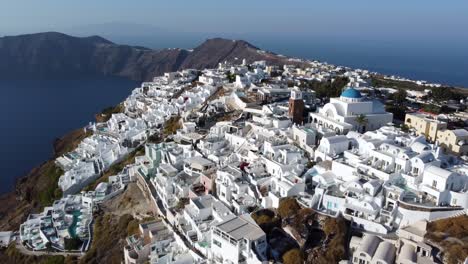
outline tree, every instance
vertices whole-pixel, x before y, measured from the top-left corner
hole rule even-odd
[[[251,216],[254,220],[261,228],[267,235],[271,233],[274,228],[281,228],[281,219],[277,216],[275,212],[269,209],[261,209],[251,213]]]
[[[281,200],[280,200],[278,208],[278,214],[284,219],[291,217],[297,213],[301,208],[299,204],[297,202],[295,198],[289,197]]]
[[[308,88],[313,89],[316,93],[317,98],[324,98],[337,97],[341,94],[343,89],[349,81],[350,80],[346,77],[336,77],[333,81],[329,81],[321,82],[315,80],[308,83]]]
[[[140,233],[139,232],[139,221],[136,219],[134,219],[130,221],[127,226],[127,234],[128,236],[136,234]]]
[[[402,124],[400,127],[400,129],[404,132],[409,132],[409,128],[406,124]]]
[[[365,132],[364,126],[368,123],[368,120],[366,116],[367,115],[361,114],[357,116],[355,120],[358,125],[359,125],[361,132]]]
[[[404,120],[406,113],[406,107],[402,105],[399,105],[389,104],[385,106],[386,111],[392,113],[394,117],[394,119],[400,120]]]
[[[440,107],[436,106],[438,105],[428,104],[424,104],[426,105],[423,105],[422,109],[426,112],[427,112],[435,114],[439,114],[440,112]]]
[[[51,242],[47,242],[45,246],[46,248],[46,252],[51,252],[53,250]]]
[[[64,241],[64,246],[66,250],[78,250],[81,246],[83,242],[78,238],[65,238]]]
[[[452,88],[448,87],[436,87],[432,89],[431,90],[430,98],[437,102],[439,102],[451,100],[459,100],[463,98],[463,96]]]
[[[302,255],[299,249],[295,248],[288,250],[287,252],[283,254],[282,259],[284,264],[300,264],[304,263]]]
[[[44,264],[61,264],[65,263],[65,257],[63,256],[47,256],[47,257],[39,263]]]
[[[406,100],[407,94],[406,90],[402,89],[398,89],[398,92],[397,92],[393,95],[394,103],[398,105],[402,105]]]
[[[226,77],[230,83],[231,83],[235,82],[236,78],[236,75],[229,72],[227,74],[226,72]]]
[[[257,217],[255,221],[256,221],[256,222],[259,226],[265,224],[271,223],[273,219],[273,218],[267,215],[261,215]]]

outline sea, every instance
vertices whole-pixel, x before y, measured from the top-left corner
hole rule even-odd
[[[395,75],[416,80],[424,80],[434,83],[460,87],[468,87],[468,36],[461,34],[459,38],[423,36],[388,35],[384,33],[369,36],[365,35],[357,36],[344,33],[340,35],[313,35],[248,33],[244,34],[218,33],[199,35],[187,35],[183,38],[125,37],[105,36],[117,43],[139,45],[157,49],[168,47],[176,47],[189,49],[197,46],[209,38],[219,37],[245,40],[259,48],[287,56],[321,61],[337,65],[363,69],[390,75]]]
[[[301,58],[305,58],[353,68],[365,69],[389,75],[394,75],[415,80],[425,80],[429,82],[459,87],[468,87],[468,41],[458,41],[442,43],[438,41],[418,41],[414,40],[406,42],[402,40],[354,40],[324,39],[314,40],[306,39],[289,42],[287,39],[279,38],[275,40],[266,38],[260,38],[253,42],[262,48],[267,48],[272,51],[281,54]]]
[[[124,100],[138,84],[131,80],[119,78],[95,78],[91,79],[63,80],[0,80],[0,194],[13,190],[16,179],[27,174],[30,170],[53,156],[53,140],[75,129],[86,126],[89,122],[94,120],[94,114],[98,113],[107,106],[112,106]]]

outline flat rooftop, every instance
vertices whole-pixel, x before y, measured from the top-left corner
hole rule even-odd
[[[248,215],[242,215],[237,217],[233,217],[217,225],[217,228],[226,233],[236,240],[239,240],[243,238],[246,238],[250,240],[254,240],[259,238],[265,235],[265,234],[259,226],[254,223],[252,218]]]

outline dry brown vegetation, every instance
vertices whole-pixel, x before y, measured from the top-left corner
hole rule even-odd
[[[267,235],[276,228],[281,228],[283,226],[291,232],[297,242],[299,242],[300,249],[292,248],[285,252],[282,257],[283,263],[317,263],[322,264],[337,263],[341,260],[346,258],[346,241],[348,230],[348,223],[342,218],[334,218],[318,214],[310,208],[302,208],[294,198],[286,198],[281,200],[277,212],[271,209],[261,209],[251,214],[252,217]],[[315,242],[311,244],[307,239],[312,237]]]
[[[118,113],[122,113],[124,110],[124,106],[121,102],[120,104],[103,109],[101,113],[95,115],[95,118],[97,122],[107,122],[112,116],[112,114]]]
[[[75,149],[80,143],[83,139],[92,135],[92,131],[90,130],[86,130],[86,131],[82,128],[71,131],[64,136],[60,138],[55,139],[54,144],[53,142],[54,149],[54,153],[56,157],[60,156]]]
[[[16,193],[11,193],[0,197],[0,201],[4,206],[0,207],[0,228],[6,230],[13,230],[19,228],[19,224],[23,222],[27,216],[31,213],[39,212],[43,206],[51,204],[54,199],[60,198],[61,194],[57,184],[58,179],[62,172],[55,164],[53,159],[32,170],[26,177],[20,179],[16,186]],[[121,253],[121,248],[114,238],[118,241],[121,237],[125,237],[129,233],[133,233],[135,229],[135,224],[131,215],[126,215],[121,217],[106,214],[97,217],[96,222],[95,233],[97,240],[92,245],[101,245],[90,250],[90,254],[86,254],[85,258],[80,262],[85,263],[101,263],[102,258],[106,259],[106,263],[118,263],[122,260]],[[2,263],[75,263],[78,261],[69,257],[56,256],[42,257],[22,255],[12,244],[8,249],[0,251],[0,258]],[[55,141],[54,145],[55,155],[61,155],[75,148],[90,133],[85,133],[83,129],[78,129]],[[144,148],[139,148],[132,153],[125,159],[121,162],[112,166],[102,178],[94,183],[94,187],[100,182],[117,173],[126,165],[134,162],[134,156],[142,154]],[[10,210],[15,207],[17,210]]]
[[[281,227],[281,219],[273,210],[267,209],[261,209],[257,211],[252,213],[251,216],[254,220],[262,229],[265,233],[269,233],[273,228],[277,227]]]
[[[101,205],[102,211],[96,215],[94,229],[93,240],[90,250],[80,259],[80,263],[120,263],[123,259],[123,246],[126,244],[125,239],[127,236],[139,234],[139,224],[145,222],[151,221],[155,219],[149,210],[149,205],[143,194],[136,183],[130,183],[125,192],[105,202]]]
[[[102,215],[98,215],[95,220],[93,239],[93,242],[89,251],[80,259],[80,263],[120,263],[123,259],[123,253],[122,249],[124,245],[126,237],[132,234],[135,223],[134,222],[138,223],[138,221],[128,214],[118,217],[109,213],[105,213]]]
[[[297,202],[295,198],[289,197],[288,198],[284,198],[280,200],[278,208],[278,214],[284,219],[291,217],[296,215],[296,214],[301,208],[299,204]]]
[[[127,187],[124,192],[105,202],[101,204],[101,208],[106,212],[109,212],[117,216],[126,214],[130,214],[138,218],[144,218],[153,215],[150,202],[145,196],[145,195],[138,186],[137,183],[130,183]]]
[[[329,217],[324,220],[322,224],[322,228],[325,233],[327,237],[331,238],[326,246],[318,249],[319,251],[317,258],[307,262],[309,263],[337,263],[342,259],[346,258],[346,235],[348,231],[348,227],[346,221],[342,218],[333,218]]]
[[[305,242],[305,238],[299,236],[310,233],[310,226],[313,226],[318,229],[323,231],[324,237],[317,246],[311,248],[303,246],[303,252],[306,257],[305,262],[308,263],[337,263],[341,260],[346,258],[346,237],[348,230],[348,223],[342,218],[334,218],[321,215],[308,208],[299,209],[296,214],[292,219],[290,226],[292,228],[297,240]],[[325,244],[324,241],[328,241]]]
[[[462,263],[468,256],[468,216],[466,215],[440,220],[429,223],[428,228],[428,233],[426,234],[426,238],[436,243],[443,249],[444,257],[444,262],[449,263]]]
[[[288,251],[284,254],[283,253],[282,259],[284,264],[300,264],[304,263],[302,252],[298,249],[295,248]]]
[[[177,129],[181,128],[180,119],[181,119],[180,116],[171,117],[171,118],[165,122],[163,130],[163,137],[174,134],[176,133]]]
[[[73,264],[77,261],[76,257],[68,256],[67,257],[61,256],[39,256],[27,255],[21,254],[14,244],[10,244],[8,248],[0,250],[0,259],[1,263],[6,264],[18,264],[23,263],[28,264],[32,263],[47,264]]]

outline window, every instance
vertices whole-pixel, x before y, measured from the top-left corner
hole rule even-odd
[[[237,245],[237,241],[232,238],[230,238],[229,241],[232,245],[236,246]]]
[[[433,188],[436,188],[437,186],[437,181],[435,180],[433,180],[432,185]]]
[[[220,248],[222,248],[222,244],[218,241],[214,239],[213,240],[213,244],[219,247]]]

